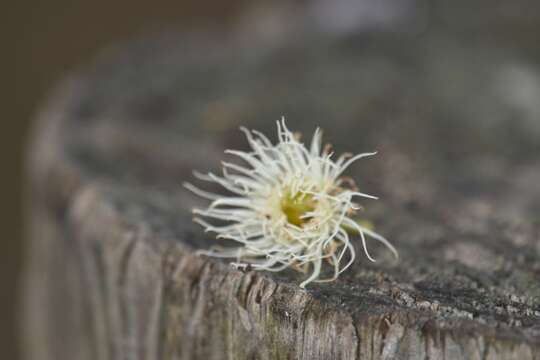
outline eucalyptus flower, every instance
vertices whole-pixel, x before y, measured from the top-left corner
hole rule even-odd
[[[355,200],[361,198],[378,199],[374,196],[360,192],[353,180],[342,174],[356,161],[377,153],[343,154],[335,160],[329,146],[322,148],[320,128],[315,131],[309,149],[302,143],[299,135],[290,131],[283,120],[277,122],[278,143],[274,144],[264,135],[258,131],[241,128],[247,138],[252,151],[225,150],[225,152],[241,159],[244,165],[222,161],[222,175],[193,173],[198,179],[218,184],[227,191],[228,195],[221,195],[202,190],[189,183],[184,183],[185,187],[197,195],[211,201],[206,209],[194,209],[195,221],[204,227],[206,231],[217,234],[217,238],[228,239],[238,243],[238,247],[203,250],[198,253],[214,257],[235,258],[232,266],[257,270],[278,271],[291,267],[306,274],[311,268],[311,273],[299,286],[303,287],[313,281],[333,281],[355,261],[355,249],[351,241],[353,236],[359,237],[365,254],[369,260],[375,261],[367,250],[366,236],[383,243],[397,258],[397,252],[390,242],[354,217],[360,208]],[[326,279],[319,279],[324,260],[333,266],[333,275]]]

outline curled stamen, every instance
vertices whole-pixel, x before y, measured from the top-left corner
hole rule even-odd
[[[211,202],[206,209],[193,209],[194,221],[204,227],[205,231],[215,233],[217,238],[238,242],[240,247],[197,251],[201,255],[237,259],[232,264],[236,269],[251,270],[281,271],[289,267],[306,274],[311,267],[311,273],[299,286],[304,287],[312,281],[323,282],[332,281],[352,265],[356,256],[348,231],[354,231],[360,240],[366,257],[372,261],[376,261],[367,250],[367,237],[378,240],[397,256],[397,251],[385,238],[350,218],[362,207],[351,199],[356,198],[376,199],[376,197],[359,191],[353,179],[341,175],[353,162],[376,153],[344,154],[334,162],[330,145],[322,146],[322,132],[318,127],[313,136],[309,149],[300,142],[300,136],[290,131],[283,120],[277,121],[278,143],[274,145],[267,137],[259,132],[241,128],[245,135],[251,148],[249,152],[227,150],[226,153],[239,157],[245,164],[241,165],[223,161],[223,175],[194,173],[198,179],[219,184],[231,194],[224,196],[205,191],[189,183],[184,183],[184,187],[199,196]],[[320,279],[323,261],[333,267],[332,276]]]

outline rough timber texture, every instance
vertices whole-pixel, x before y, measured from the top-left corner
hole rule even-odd
[[[475,32],[475,22],[458,11],[447,16],[444,29],[430,29],[431,9],[421,10],[424,29],[407,31],[364,27],[344,33],[315,30],[307,23],[294,22],[269,36],[226,34],[167,35],[132,43],[97,60],[91,68],[66,80],[40,115],[29,168],[31,191],[28,210],[29,243],[22,325],[27,359],[235,359],[540,359],[540,142],[540,68],[534,65],[540,54],[518,50],[536,44],[536,37],[528,38],[531,24],[500,16],[488,6],[484,25],[493,31]],[[336,283],[297,287],[302,276],[291,271],[276,274],[235,271],[221,261],[194,256],[194,250],[216,242],[191,222],[190,208],[201,201],[179,187],[194,169],[217,169],[224,148],[245,148],[239,124],[274,133],[274,122],[284,113],[291,127],[308,135],[320,124],[337,151],[380,151],[378,157],[360,163],[350,171],[365,191],[379,195],[383,200],[366,202],[366,217],[399,248],[401,259],[397,264],[375,242],[370,245],[379,262],[373,264],[361,257]]]

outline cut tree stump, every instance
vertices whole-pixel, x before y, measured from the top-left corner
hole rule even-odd
[[[540,143],[539,102],[526,94],[539,94],[538,67],[521,62],[515,44],[464,46],[460,37],[432,29],[426,37],[397,31],[356,30],[345,34],[311,29],[306,25],[290,24],[270,37],[235,32],[175,34],[151,37],[111,50],[87,69],[65,80],[40,114],[29,161],[28,244],[22,327],[26,359],[235,359],[540,359]],[[182,188],[181,182],[192,179],[191,170],[218,171],[226,148],[247,149],[239,125],[263,131],[275,139],[275,121],[284,115],[290,127],[308,137],[320,125],[337,153],[379,151],[376,157],[361,161],[349,171],[364,191],[378,195],[382,200],[364,202],[366,218],[400,250],[398,263],[375,241],[368,244],[378,262],[370,263],[359,248],[356,262],[336,282],[298,287],[304,276],[291,270],[278,273],[237,271],[225,261],[196,256],[194,252],[218,242],[191,221],[191,207],[205,203]]]

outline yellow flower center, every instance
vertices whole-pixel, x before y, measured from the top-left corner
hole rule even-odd
[[[299,192],[293,195],[288,193],[282,198],[281,203],[281,209],[286,216],[289,223],[298,226],[302,226],[310,220],[310,217],[306,217],[305,215],[310,212],[314,211],[316,206],[316,201],[312,195]]]

